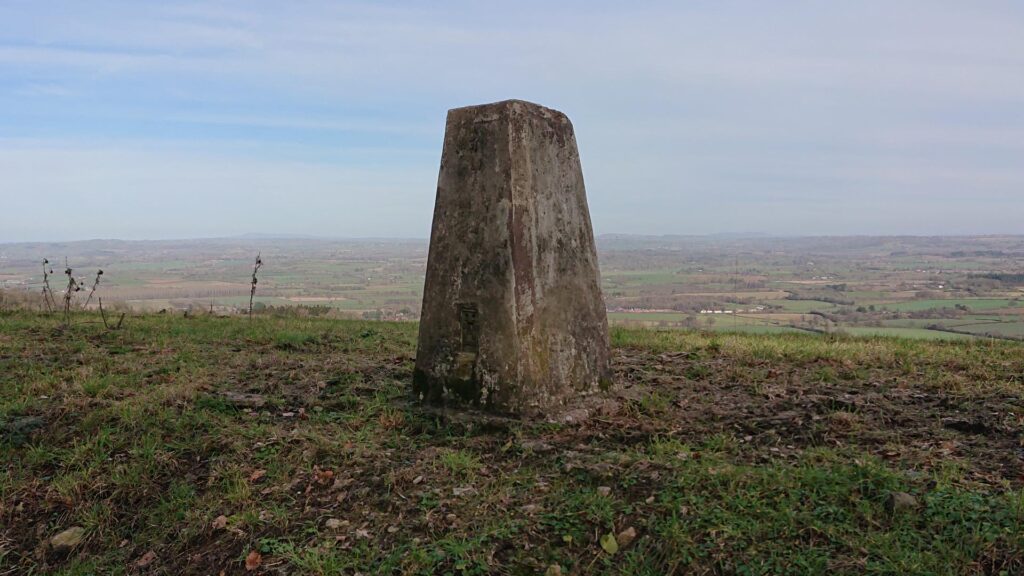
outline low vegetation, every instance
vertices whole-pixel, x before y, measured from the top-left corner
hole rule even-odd
[[[1024,352],[1020,343],[989,341],[954,342],[789,334],[746,334],[616,329],[613,334],[617,388],[579,422],[532,423],[426,410],[408,402],[416,325],[261,315],[245,318],[171,314],[130,316],[121,330],[106,330],[99,317],[80,311],[69,328],[58,315],[0,311],[0,574],[645,574],[1020,574],[1024,568]]]

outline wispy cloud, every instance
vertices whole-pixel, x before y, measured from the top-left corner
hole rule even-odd
[[[752,229],[791,233],[932,231],[1023,232],[1024,201],[1020,155],[1024,150],[1024,9],[1014,3],[890,2],[825,3],[732,1],[709,3],[528,2],[524,4],[319,2],[281,3],[251,1],[138,3],[118,1],[38,3],[18,0],[0,4],[0,132],[0,163],[20,175],[3,183],[8,194],[113,198],[144,235],[210,234],[256,221],[257,205],[278,203],[286,192],[337,211],[331,221],[323,210],[290,212],[275,230],[331,233],[337,225],[379,236],[427,229],[445,110],[452,107],[514,96],[564,109],[576,123],[595,223],[602,232],[708,232]],[[184,222],[159,212],[163,195],[194,194],[222,217]],[[4,211],[0,226],[28,238],[47,234],[22,214]],[[75,202],[52,202],[63,218],[70,220],[87,210]],[[889,210],[915,214],[915,224],[887,216]],[[75,228],[90,236],[93,219]],[[770,206],[774,217],[763,223],[764,206]],[[243,192],[249,203],[234,204]]]

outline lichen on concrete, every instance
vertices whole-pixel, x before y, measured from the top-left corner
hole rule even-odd
[[[550,413],[572,400],[598,391],[610,379],[607,319],[600,288],[598,264],[581,167],[572,125],[563,113],[524,101],[512,100],[449,111],[436,196],[413,389],[418,398],[435,404],[476,406],[493,412],[525,415]]]

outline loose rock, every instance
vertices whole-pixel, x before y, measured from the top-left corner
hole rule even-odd
[[[529,515],[533,515],[541,511],[542,507],[536,504],[528,504],[521,507],[521,510],[525,513]]]
[[[526,451],[532,452],[537,454],[550,452],[554,450],[554,447],[540,440],[525,440],[520,443],[520,448]]]
[[[628,546],[634,541],[637,535],[636,530],[632,527],[628,527],[617,535],[616,539],[620,547],[624,548]]]
[[[266,403],[266,398],[258,394],[245,393],[230,391],[224,391],[219,396],[227,403],[240,408],[262,408]]]
[[[72,549],[80,544],[84,538],[86,530],[82,527],[74,526],[63,531],[51,538],[50,545],[54,553],[59,554],[63,554],[68,553]]]
[[[221,515],[213,520],[212,524],[212,528],[216,530],[222,529],[226,528],[228,523],[228,519],[226,515]]]
[[[889,513],[892,514],[913,510],[917,508],[918,502],[916,498],[910,494],[905,492],[891,492],[887,498],[886,507]]]

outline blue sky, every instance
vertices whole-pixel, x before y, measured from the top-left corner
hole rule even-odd
[[[557,2],[63,2],[0,0],[0,241],[225,236],[252,232],[354,237],[427,237],[447,108],[510,98],[527,99],[565,111],[575,123],[596,233],[676,234],[759,232],[790,235],[1024,233],[1024,4],[1017,2]]]

